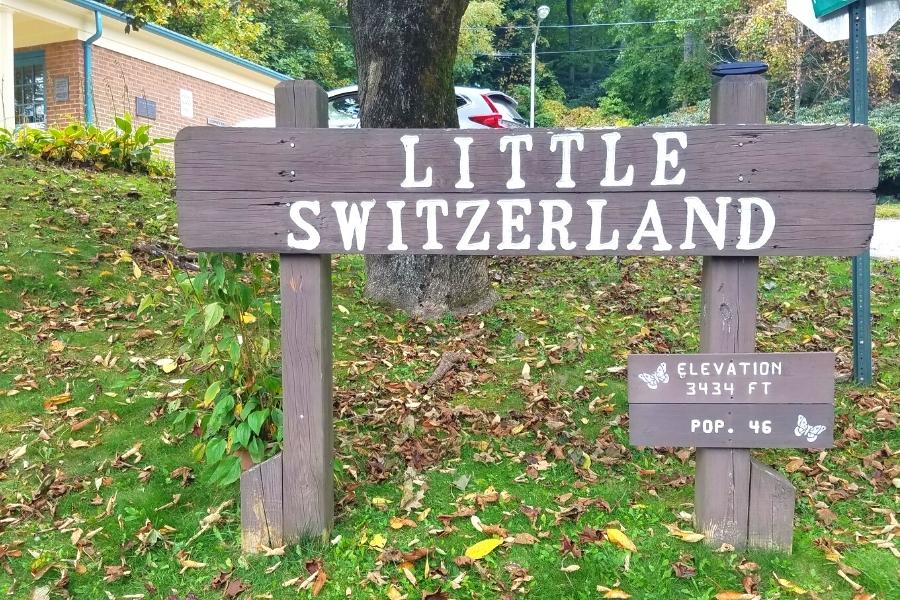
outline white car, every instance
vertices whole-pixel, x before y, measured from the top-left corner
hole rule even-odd
[[[466,129],[489,128],[514,128],[527,126],[527,122],[519,114],[516,109],[517,103],[513,98],[501,92],[492,90],[457,86],[455,90],[460,128]],[[328,91],[329,103],[329,128],[356,128],[360,126],[358,97],[358,86],[354,85]],[[264,117],[240,122],[235,125],[241,127],[275,127],[275,117]]]

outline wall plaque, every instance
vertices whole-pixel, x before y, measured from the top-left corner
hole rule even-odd
[[[65,101],[69,100],[69,76],[58,76],[53,78],[53,85],[54,101]]]

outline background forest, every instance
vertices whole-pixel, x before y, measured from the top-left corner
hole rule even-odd
[[[542,126],[594,126],[639,124],[649,122],[707,122],[710,66],[736,60],[762,60],[769,64],[770,120],[790,122],[838,122],[847,120],[848,68],[847,42],[825,43],[786,12],[784,0],[546,0],[551,13],[542,25],[538,45],[537,125]],[[356,82],[356,71],[346,0],[105,0],[135,16],[134,27],[150,20],[298,78],[310,78],[329,88]],[[456,65],[456,83],[503,90],[519,100],[521,114],[527,114],[530,52],[537,3],[533,0],[471,0],[463,22]],[[874,107],[870,119],[882,142],[880,194],[893,196],[900,188],[900,34],[896,27],[890,34],[869,38],[870,97]]]
[[[610,124],[618,121],[641,122],[708,97],[710,65],[733,60],[763,60],[769,64],[774,111],[790,119],[803,107],[847,96],[846,43],[824,43],[785,12],[785,0],[546,0],[552,11],[542,26],[538,49],[541,121],[543,125]],[[110,4],[288,74],[318,80],[324,87],[334,87],[355,81],[355,66],[345,0],[107,0]],[[527,102],[527,95],[516,88],[528,85],[530,44],[533,33],[535,0],[472,0],[465,16],[456,67],[458,83],[511,91]],[[870,39],[871,97],[876,104],[900,98],[898,31]]]

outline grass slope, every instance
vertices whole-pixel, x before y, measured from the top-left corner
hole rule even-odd
[[[798,488],[794,553],[721,552],[669,536],[665,523],[691,530],[693,457],[687,452],[639,450],[628,447],[625,383],[620,369],[628,353],[696,351],[698,343],[699,260],[662,258],[501,260],[494,266],[502,302],[484,316],[425,325],[381,310],[362,298],[363,263],[355,256],[334,261],[337,521],[330,539],[306,541],[271,557],[241,556],[237,488],[211,488],[189,453],[195,441],[172,432],[173,410],[195,402],[180,389],[192,361],[165,375],[153,362],[176,352],[175,328],[181,314],[167,262],[131,250],[137,241],[176,242],[170,183],[114,174],[89,174],[26,164],[0,166],[0,592],[15,598],[45,597],[116,598],[309,598],[313,589],[296,590],[320,564],[327,575],[319,598],[420,598],[441,590],[454,598],[493,598],[523,594],[536,598],[595,598],[600,586],[620,589],[636,598],[706,598],[747,587],[764,598],[799,596],[774,577],[790,580],[811,598],[853,598],[856,592],[838,570],[875,598],[900,598],[896,547],[900,437],[897,432],[900,373],[900,263],[874,263],[872,278],[878,384],[868,389],[839,385],[836,449],[816,453],[791,450],[758,453],[786,473]],[[847,259],[789,258],[762,260],[758,350],[838,350],[840,371],[849,370],[850,301]],[[469,351],[470,360],[423,396],[413,383],[427,380],[445,351]],[[513,538],[473,565],[456,565],[466,548],[496,533]],[[596,529],[619,528],[637,545],[636,554],[598,538]],[[197,536],[201,520],[229,499],[215,525]],[[137,303],[151,291],[164,301],[137,317]]]

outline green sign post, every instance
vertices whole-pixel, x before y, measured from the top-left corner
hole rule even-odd
[[[870,287],[871,289],[870,256],[868,250],[852,259],[853,312],[854,332],[854,377],[856,382],[862,385],[871,385],[873,376],[872,359],[871,310]],[[869,104],[868,97],[866,0],[860,0],[853,2],[845,2],[839,4],[851,4],[849,11],[850,22],[849,43],[850,65],[850,117],[852,123],[867,124]],[[838,4],[836,0],[821,3]],[[814,0],[814,5],[820,4]]]
[[[813,7],[815,15],[818,18],[831,14],[854,3],[855,0],[812,0]]]

